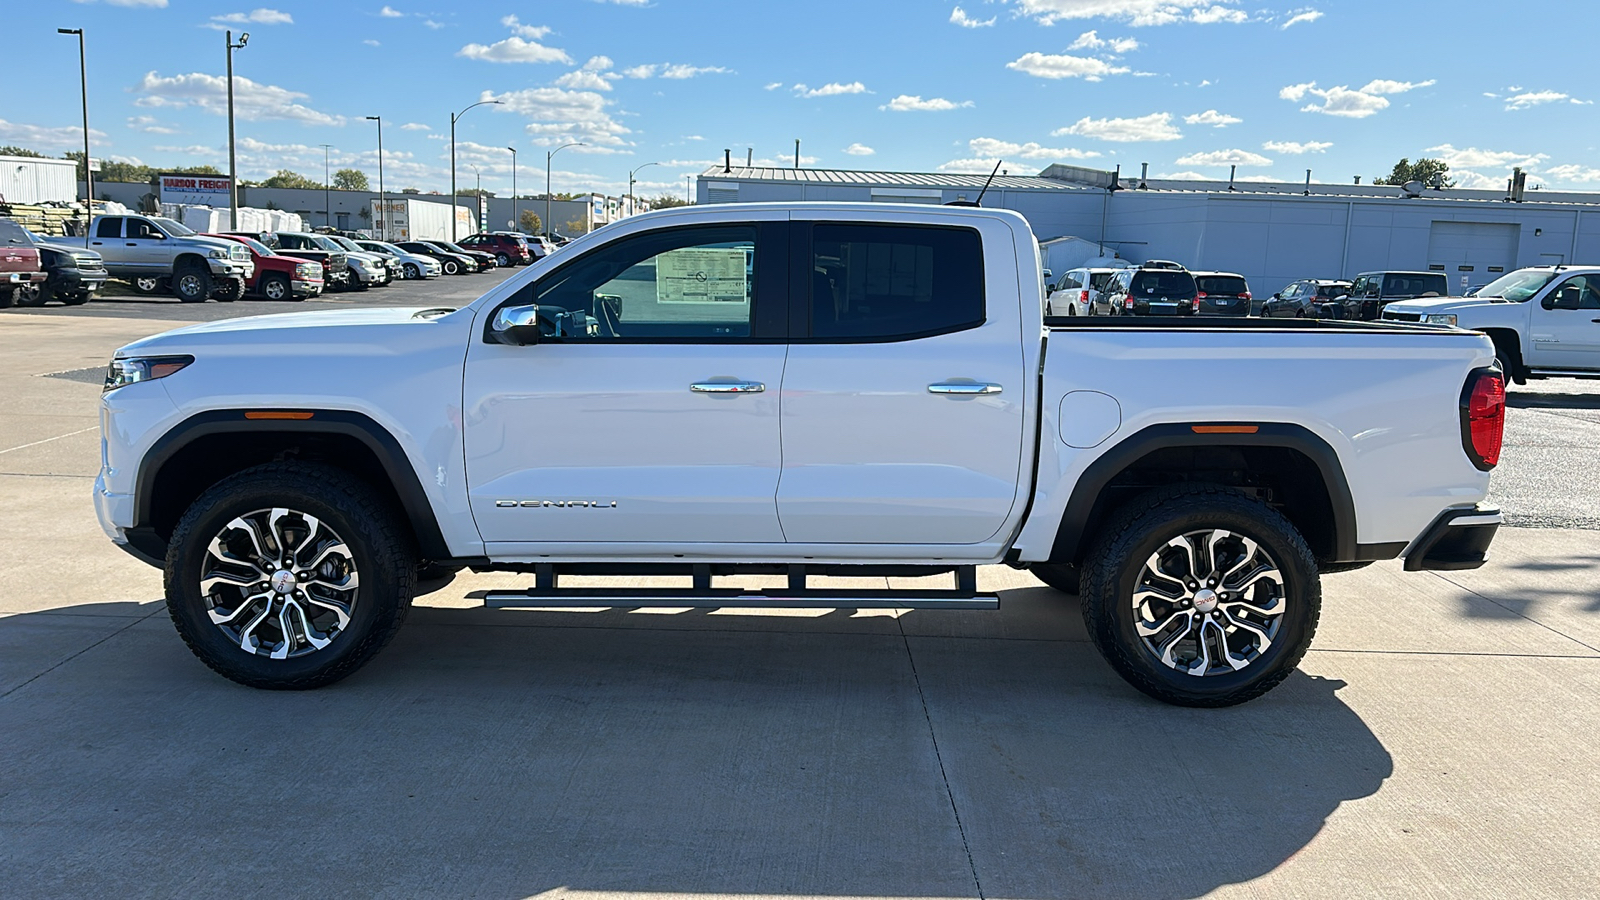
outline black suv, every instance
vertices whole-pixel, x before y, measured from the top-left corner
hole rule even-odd
[[[1220,272],[1197,272],[1192,274],[1196,283],[1197,291],[1193,304],[1193,312],[1198,315],[1247,316],[1251,313],[1252,299],[1247,280],[1239,274]]]
[[[1198,291],[1194,276],[1184,269],[1168,267],[1176,265],[1157,261],[1156,268],[1147,263],[1135,269],[1122,270],[1112,277],[1105,290],[1113,309],[1120,315],[1192,315]]]
[[[1351,283],[1345,280],[1305,279],[1292,283],[1263,303],[1259,314],[1264,317],[1292,317],[1301,318],[1315,315],[1317,304],[1331,301],[1350,293]]]
[[[1318,304],[1316,315],[1323,318],[1371,321],[1381,318],[1383,307],[1393,301],[1400,300],[1449,296],[1448,280],[1443,272],[1399,271],[1361,273],[1357,276],[1346,296]]]

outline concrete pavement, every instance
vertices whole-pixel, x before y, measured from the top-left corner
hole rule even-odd
[[[1572,897],[1589,895],[1600,876],[1600,785],[1591,768],[1600,704],[1600,532],[1571,527],[1503,529],[1491,565],[1471,573],[1403,574],[1395,563],[1326,578],[1323,626],[1300,672],[1265,698],[1231,710],[1181,710],[1150,702],[1120,682],[1087,643],[1075,601],[1003,567],[980,574],[1004,598],[1000,612],[827,613],[483,611],[468,594],[523,584],[518,576],[467,576],[420,602],[394,645],[354,678],[311,694],[254,692],[218,678],[187,653],[164,616],[159,573],[112,549],[95,525],[88,490],[98,463],[94,383],[42,374],[103,366],[114,346],[167,325],[142,319],[29,314],[0,318],[0,893],[8,897],[364,895],[515,898],[774,897]],[[1550,443],[1553,426],[1530,404],[1512,409],[1512,434]],[[1506,466],[1527,510],[1549,506],[1512,445]],[[1581,506],[1595,498],[1591,467],[1562,479],[1560,495]],[[1579,440],[1554,454],[1593,453]]]

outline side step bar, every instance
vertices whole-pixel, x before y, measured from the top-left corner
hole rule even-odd
[[[536,585],[524,591],[491,591],[483,594],[485,607],[501,609],[532,608],[576,608],[606,606],[633,608],[720,608],[724,607],[768,609],[911,609],[992,610],[999,608],[999,596],[976,591],[976,567],[957,567],[955,589],[888,590],[807,588],[804,566],[789,566],[787,589],[712,588],[710,566],[693,566],[694,588],[559,588],[557,566],[542,564],[536,567]]]

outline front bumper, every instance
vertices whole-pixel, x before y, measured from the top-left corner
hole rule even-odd
[[[216,277],[237,277],[247,282],[251,280],[255,272],[254,262],[241,262],[230,259],[222,259],[208,258],[207,262],[212,275]]]
[[[92,293],[101,289],[109,278],[105,269],[79,269],[59,268],[50,271],[45,285],[46,290],[53,294],[85,292]]]
[[[351,266],[349,270],[352,282],[357,282],[365,284],[378,284],[387,282],[388,278],[386,270],[380,269],[368,269]]]
[[[292,279],[291,284],[291,291],[294,296],[314,297],[320,295],[324,288],[324,282],[298,279]]]
[[[1490,545],[1498,529],[1504,520],[1500,508],[1486,503],[1446,510],[1406,549],[1404,569],[1408,571],[1447,571],[1477,569],[1485,563]]]

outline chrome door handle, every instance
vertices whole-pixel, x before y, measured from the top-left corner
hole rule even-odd
[[[984,395],[1001,393],[1003,389],[1001,385],[990,383],[962,382],[954,382],[950,383],[937,383],[928,385],[927,389],[930,393],[964,395]]]
[[[701,393],[759,393],[765,391],[765,384],[756,382],[703,382],[691,384],[691,391]]]

